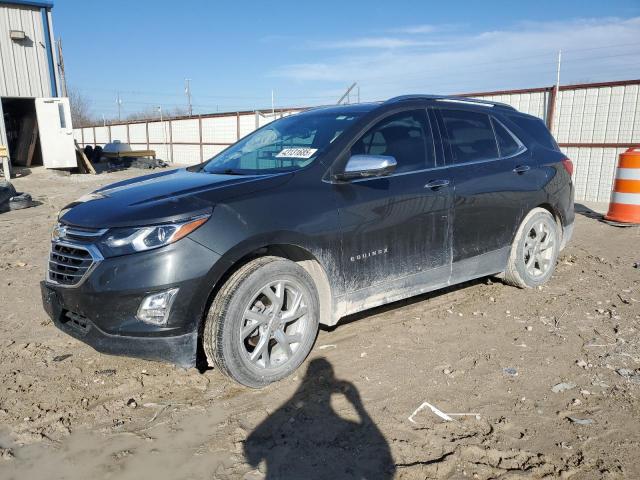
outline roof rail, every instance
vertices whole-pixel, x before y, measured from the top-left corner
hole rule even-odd
[[[489,107],[497,107],[512,110],[517,110],[510,105],[504,103],[484,100],[472,98],[457,96],[433,95],[427,95],[415,94],[413,95],[405,95],[394,97],[384,102],[386,104],[412,100],[432,100],[445,102],[458,103],[473,105],[477,105]]]

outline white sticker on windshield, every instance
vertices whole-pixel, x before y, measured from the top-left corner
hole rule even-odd
[[[276,158],[300,158],[307,159],[313,156],[318,150],[314,148],[306,148],[302,147],[300,148],[285,148],[279,152],[276,156]]]

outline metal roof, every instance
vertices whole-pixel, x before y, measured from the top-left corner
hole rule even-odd
[[[0,5],[4,4],[9,5],[30,6],[34,7],[51,9],[54,5],[54,2],[49,0],[0,0]]]

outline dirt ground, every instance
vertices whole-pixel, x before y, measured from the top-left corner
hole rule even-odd
[[[342,322],[334,329],[321,331],[311,355],[295,376],[259,391],[243,388],[223,378],[217,371],[184,370],[170,365],[103,355],[58,331],[42,311],[38,282],[43,278],[51,228],[61,206],[96,187],[142,172],[136,171],[86,176],[59,176],[40,168],[14,181],[18,190],[31,192],[39,207],[0,214],[0,479],[152,478],[156,479],[459,478],[640,478],[637,458],[640,445],[640,272],[640,228],[621,229],[602,223],[589,211],[577,216],[574,240],[562,254],[554,277],[545,288],[524,291],[503,285],[496,279],[485,279],[366,312]],[[473,414],[442,419],[441,412]]]

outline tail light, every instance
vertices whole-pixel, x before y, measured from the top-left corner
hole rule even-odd
[[[561,162],[563,166],[569,175],[570,176],[572,176],[574,171],[574,167],[573,163],[570,159],[566,158],[564,158]]]

